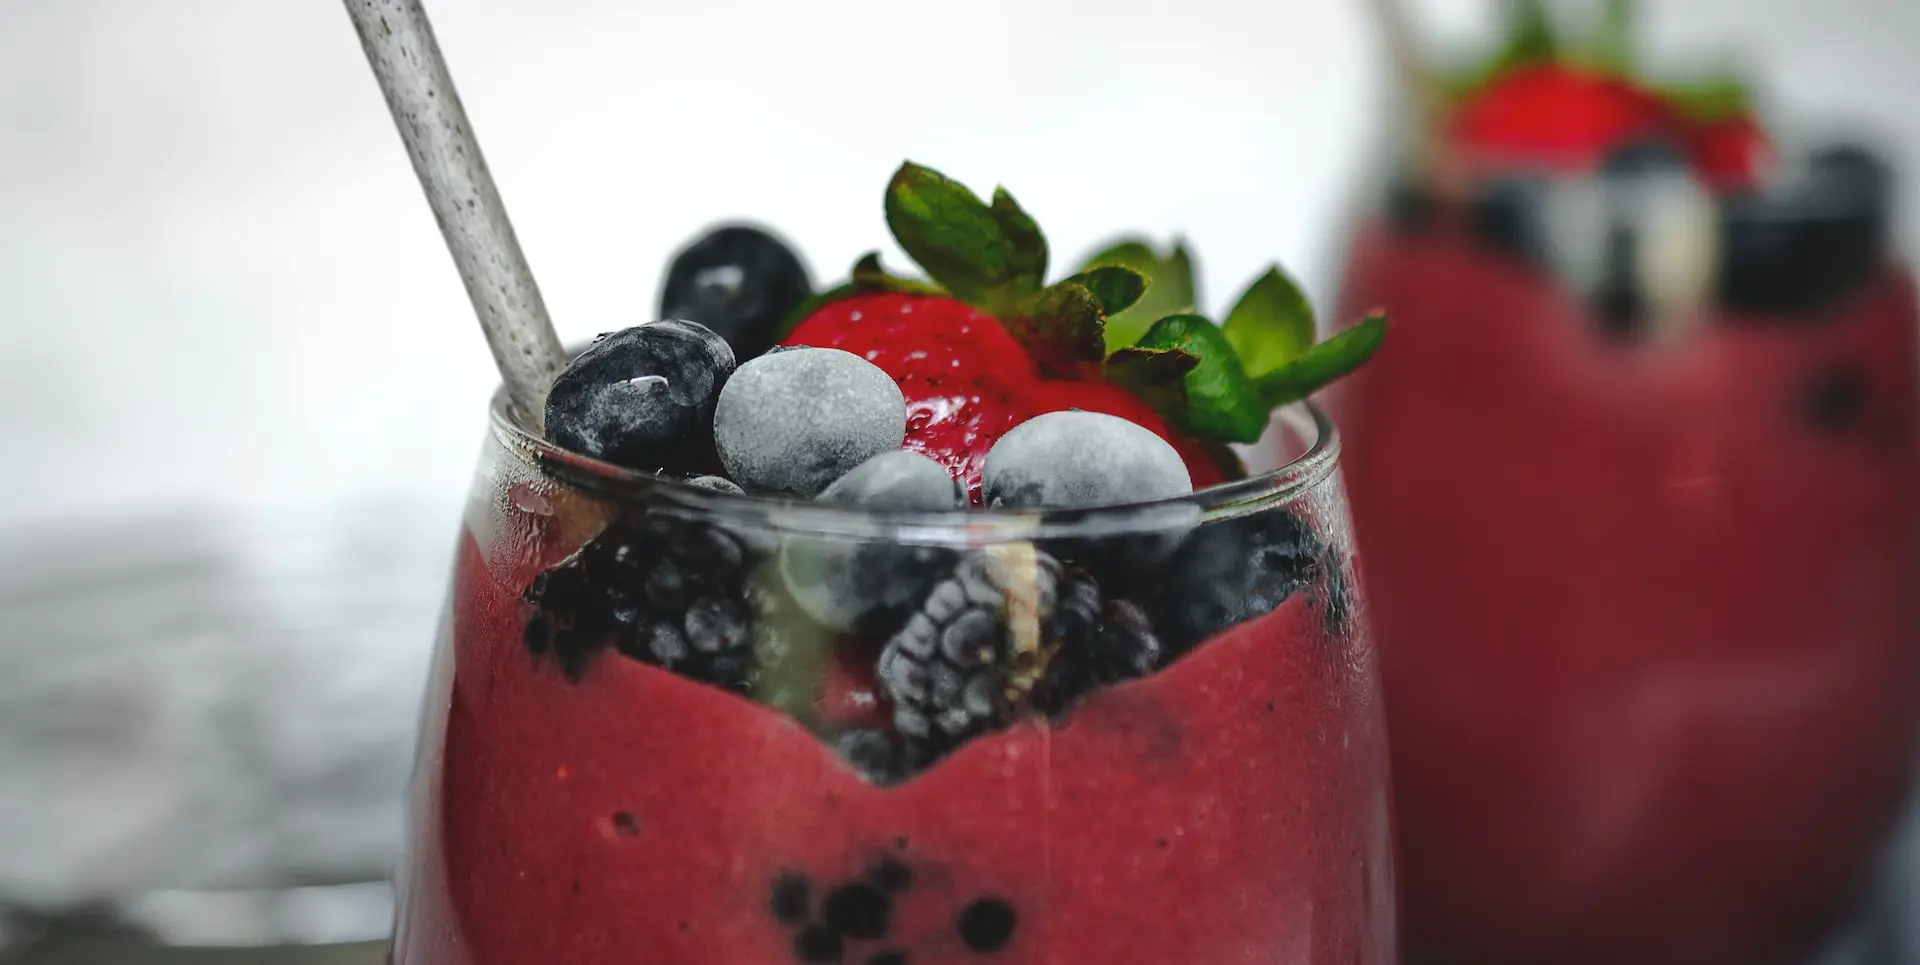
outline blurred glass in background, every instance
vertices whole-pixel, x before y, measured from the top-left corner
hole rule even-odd
[[[0,7],[0,456],[9,468],[0,511],[0,927],[16,940],[63,916],[129,920],[179,944],[269,944],[378,938],[389,923],[381,882],[397,848],[404,780],[427,653],[494,371],[344,15],[334,2],[18,0]],[[935,165],[970,183],[1015,182],[1064,255],[1083,253],[1122,228],[1190,238],[1201,258],[1202,300],[1215,309],[1236,294],[1221,287],[1279,259],[1329,305],[1343,264],[1344,228],[1381,151],[1389,78],[1364,5],[1315,2],[983,2],[966,5],[850,0],[823,3],[444,0],[433,8],[441,38],[563,338],[573,341],[650,318],[668,253],[708,221],[746,216],[780,227],[828,279],[876,242],[877,187],[903,156]],[[1920,67],[1906,47],[1920,32],[1920,6],[1904,0],[1678,0],[1646,6],[1652,51],[1723,50],[1752,62],[1770,108],[1811,125],[1852,119],[1884,135],[1909,183],[1920,146]],[[1435,0],[1417,9],[1448,37],[1485,32],[1496,7],[1485,0]],[[1913,251],[1920,191],[1904,191],[1900,236]],[[1872,928],[1914,927],[1894,914]]]

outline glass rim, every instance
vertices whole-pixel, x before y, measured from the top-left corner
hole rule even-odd
[[[1172,498],[1122,505],[1070,510],[877,510],[761,495],[715,492],[681,480],[619,466],[561,448],[529,430],[516,415],[504,386],[496,390],[489,405],[492,438],[528,468],[564,486],[617,501],[655,497],[681,508],[717,515],[758,515],[768,528],[817,536],[869,539],[891,534],[938,541],[959,535],[971,542],[1097,537],[1161,530],[1192,524],[1200,518],[1231,517],[1299,500],[1336,471],[1341,446],[1339,433],[1328,411],[1308,398],[1276,410],[1265,439],[1284,423],[1306,444],[1299,454],[1276,468]]]

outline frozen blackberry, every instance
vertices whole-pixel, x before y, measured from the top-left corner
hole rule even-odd
[[[1087,695],[1103,687],[1146,676],[1162,665],[1166,653],[1145,610],[1128,600],[1103,600],[1099,587],[1090,576],[1079,574],[1069,577],[1062,590],[1055,621],[1061,643],[1036,694],[1035,705],[1048,714],[1061,714]]]
[[[881,654],[878,673],[880,689],[893,708],[894,726],[906,743],[908,764],[923,767],[968,738],[1007,726],[1025,709],[1058,714],[1098,687],[1149,674],[1160,665],[1163,650],[1144,610],[1127,601],[1105,599],[1095,578],[1080,569],[1065,567],[1048,554],[1021,546],[970,553],[926,598],[919,611],[890,640]]]
[[[1023,545],[972,552],[961,559],[949,577],[936,584],[919,609],[885,645],[876,668],[880,690],[892,707],[894,726],[905,741],[915,764],[926,764],[967,738],[1004,727],[1036,683],[1052,641],[1061,568],[1056,559]]]
[[[1267,510],[1200,526],[1169,560],[1156,587],[1142,602],[1171,659],[1220,632],[1274,610],[1294,594],[1309,586],[1326,564],[1327,548],[1302,518],[1282,510]],[[1330,617],[1347,595],[1341,590],[1329,602]]]
[[[766,638],[764,625],[769,603],[748,578],[759,559],[738,536],[714,525],[653,510],[640,510],[617,520],[569,559],[533,580],[524,597],[536,610],[527,625],[526,642],[534,654],[552,654],[569,675],[578,678],[590,658],[610,645],[625,655],[725,689],[744,692],[751,689],[760,660],[755,645]]]

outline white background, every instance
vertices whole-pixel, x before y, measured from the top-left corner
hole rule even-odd
[[[1338,267],[1333,242],[1378,118],[1378,59],[1360,0],[987,0],[966,4],[920,0],[440,0],[432,5],[443,43],[563,336],[575,339],[649,318],[661,265],[672,248],[709,219],[747,215],[770,221],[803,244],[818,275],[834,273],[885,237],[877,199],[886,175],[906,156],[982,187],[1006,182],[1049,229],[1061,258],[1078,256],[1118,227],[1189,234],[1203,258],[1204,296],[1217,307],[1266,260],[1283,259],[1325,300]],[[323,498],[359,491],[418,493],[455,507],[479,440],[491,365],[340,5],[332,0],[6,0],[0,8],[0,520],[80,516],[132,504]],[[1771,71],[1772,104],[1795,120],[1869,117],[1911,151],[1920,144],[1920,0],[1675,0],[1651,12],[1660,51],[1715,50],[1731,38]],[[1457,35],[1489,11],[1492,0],[1415,2],[1435,28]]]

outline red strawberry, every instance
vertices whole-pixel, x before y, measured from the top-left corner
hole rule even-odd
[[[1613,149],[1634,139],[1670,130],[1675,121],[1672,109],[1655,93],[1624,79],[1566,65],[1544,64],[1520,68],[1498,78],[1461,105],[1451,122],[1451,136],[1456,144],[1490,160],[1522,159],[1577,171],[1593,168]]]
[[[1755,187],[1772,158],[1771,143],[1756,119],[1746,113],[1722,119],[1697,123],[1690,132],[1689,145],[1694,163],[1702,178],[1719,191],[1735,191]]]
[[[976,504],[979,500],[980,470],[986,452],[1003,433],[1034,415],[1026,389],[1037,378],[1031,357],[996,318],[955,299],[903,293],[883,293],[856,296],[832,302],[810,315],[786,337],[783,344],[839,349],[863,356],[896,379],[908,404],[907,447],[942,462],[956,478],[966,482]]]
[[[1075,408],[1122,416],[1170,440],[1186,459],[1196,487],[1211,485],[1226,478],[1201,444],[1171,430],[1153,409],[1129,391],[1100,379],[1040,379],[1033,357],[996,318],[953,298],[901,293],[857,295],[828,304],[809,316],[787,336],[783,344],[835,348],[861,355],[894,377],[906,398],[909,416],[906,446],[940,461],[966,485],[976,506],[980,500],[980,473],[987,452],[1006,431],[1038,414]]]

